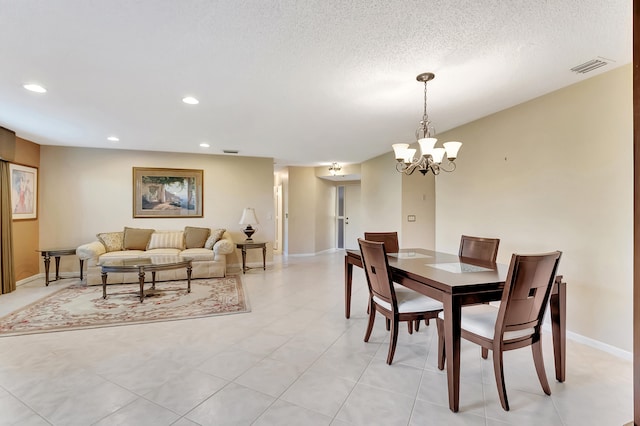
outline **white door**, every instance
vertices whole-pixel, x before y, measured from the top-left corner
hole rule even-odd
[[[363,232],[361,226],[361,216],[360,212],[361,206],[361,188],[359,184],[357,185],[345,185],[344,200],[344,206],[345,210],[344,219],[345,228],[344,237],[344,243],[343,247],[347,249],[359,249],[357,239],[363,237]]]
[[[275,219],[275,231],[274,252],[281,252],[283,234],[282,229],[282,209],[283,211],[282,202],[282,185],[280,184],[274,189]]]

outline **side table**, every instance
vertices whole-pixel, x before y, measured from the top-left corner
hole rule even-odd
[[[72,249],[50,249],[36,250],[42,254],[40,255],[44,258],[45,274],[45,285],[48,286],[51,281],[55,281],[60,279],[59,272],[60,257],[67,255],[76,255],[76,249],[74,248]],[[49,276],[50,260],[51,256],[55,258],[55,279],[49,281]],[[82,264],[81,263],[80,276],[81,281],[83,278]]]
[[[263,255],[263,270],[266,270],[266,242],[246,241],[242,242],[236,243],[237,248],[241,249],[242,255],[242,266],[243,274],[248,270],[253,268],[246,266],[246,253],[248,249],[256,249],[261,248]]]

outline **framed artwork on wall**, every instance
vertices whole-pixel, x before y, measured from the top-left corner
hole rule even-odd
[[[203,170],[133,167],[133,218],[202,218],[203,216]]]
[[[10,163],[11,200],[12,216],[12,220],[37,219],[38,181],[38,169],[33,167],[26,166]]]

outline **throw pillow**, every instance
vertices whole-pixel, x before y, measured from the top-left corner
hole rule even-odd
[[[209,228],[191,227],[187,226],[184,230],[185,247],[188,249],[193,248],[200,248],[204,247],[205,243],[211,232]]]
[[[150,237],[154,230],[152,229],[130,228],[126,227],[124,228],[123,247],[124,250],[146,250]]]
[[[157,232],[152,233],[146,250],[165,248],[173,248],[182,250],[184,247],[183,243],[184,241],[184,236],[182,231],[171,231],[161,232],[155,231]]]
[[[206,241],[203,248],[211,250],[216,242],[220,240],[226,230],[227,229],[215,229],[211,234]]]
[[[108,233],[102,233],[96,234],[96,236],[100,242],[104,245],[107,252],[117,251],[121,251],[123,246],[123,232],[110,232]]]

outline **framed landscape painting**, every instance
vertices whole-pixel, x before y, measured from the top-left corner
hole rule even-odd
[[[147,168],[133,167],[133,218],[170,218],[174,217],[185,218],[198,218],[203,217],[203,170],[156,168]]]
[[[38,169],[36,168],[10,163],[11,200],[12,216],[12,220],[37,219],[38,179]]]

